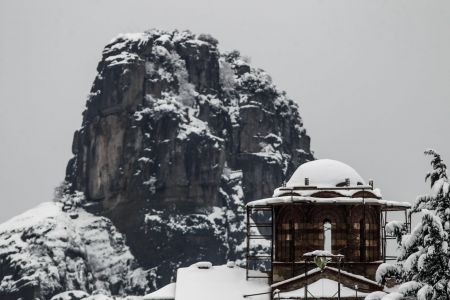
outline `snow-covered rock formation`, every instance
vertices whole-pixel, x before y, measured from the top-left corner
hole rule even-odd
[[[204,34],[196,35],[189,32],[151,30],[145,33],[120,35],[105,47],[95,80],[84,111],[82,126],[75,134],[73,145],[74,158],[68,164],[66,181],[70,185],[69,192],[82,191],[86,199],[83,205],[89,209],[109,218],[127,238],[128,244],[141,265],[153,273],[153,287],[168,283],[174,277],[176,268],[206,259],[218,264],[241,258],[244,235],[243,212],[245,202],[270,195],[301,163],[313,159],[310,149],[310,140],[304,129],[297,104],[274,86],[269,75],[262,70],[254,68],[236,51],[221,54],[213,37]]]
[[[0,259],[1,291],[11,291],[20,284],[16,281],[30,275],[27,269],[40,270],[35,274],[59,274],[48,276],[51,287],[36,284],[41,290],[32,292],[52,294],[65,288],[86,290],[89,284],[117,295],[135,286],[123,280],[136,270],[132,266],[133,258],[115,228],[126,237],[126,243],[141,268],[145,270],[151,291],[174,280],[176,269],[205,259],[217,265],[242,258],[244,235],[244,205],[248,201],[269,196],[301,163],[314,159],[310,149],[310,139],[304,129],[297,104],[276,88],[267,72],[253,67],[237,51],[219,53],[217,40],[206,34],[195,35],[189,32],[152,30],[144,33],[120,35],[105,47],[83,115],[82,127],[75,132],[72,149],[74,156],[68,163],[65,181],[59,192],[59,200],[65,212],[44,220],[41,225],[23,229],[24,236],[7,241],[8,233],[4,233],[3,244],[24,254],[48,259],[53,251],[68,252],[66,266],[75,274],[68,277],[66,267],[48,270],[46,264],[21,267],[28,263],[17,263],[13,252],[5,248]],[[103,258],[91,259],[83,249],[91,244],[83,241],[78,249],[69,245],[79,245],[79,241],[101,238],[110,248],[113,262],[118,252],[127,257],[122,264],[99,268],[112,275],[106,276],[96,269]],[[83,210],[102,217],[90,217],[92,229],[85,227],[79,232],[81,220],[69,218],[78,211],[84,214]],[[48,228],[68,237],[54,238]],[[31,252],[21,247],[24,238]]]
[[[125,243],[123,236],[115,228],[107,218],[95,216],[81,209],[73,210],[70,214],[63,212],[60,203],[47,202],[16,217],[0,225],[0,299],[4,300],[15,299],[49,299],[54,294],[69,290],[81,290],[90,292],[101,290],[117,295],[132,293],[141,294],[147,289],[146,274],[137,264]]]

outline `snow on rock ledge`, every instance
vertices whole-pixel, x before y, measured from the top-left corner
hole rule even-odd
[[[63,292],[59,294],[52,297],[51,300],[80,300],[89,297],[89,294],[83,291],[75,290],[71,291],[69,291]]]
[[[2,267],[0,271],[0,298],[4,300],[21,298],[26,299],[49,299],[54,295],[61,292],[71,290],[78,290],[90,292],[100,289],[117,296],[126,293],[143,293],[147,285],[146,275],[142,269],[136,268],[134,258],[125,244],[123,236],[119,233],[107,218],[95,216],[80,209],[76,210],[78,217],[72,218],[61,210],[60,203],[46,202],[0,225],[0,263]]]

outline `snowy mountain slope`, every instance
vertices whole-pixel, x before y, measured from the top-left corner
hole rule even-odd
[[[73,148],[74,157],[68,163],[66,175],[66,193],[83,193],[85,197],[82,205],[90,211],[108,217],[127,238],[127,243],[142,267],[149,270],[153,289],[160,287],[174,279],[176,267],[189,265],[200,260],[208,260],[216,264],[241,258],[244,235],[244,204],[251,200],[268,196],[289,177],[298,165],[313,158],[309,147],[310,140],[304,129],[297,104],[276,88],[267,73],[250,65],[237,51],[221,53],[214,38],[205,34],[196,35],[187,31],[171,31],[151,30],[143,33],[120,35],[105,47],[83,115],[82,127],[74,134]]]
[[[0,296],[1,300],[16,299],[48,299],[56,293],[68,290],[81,290],[91,292],[95,290],[101,290],[117,295],[129,293],[143,293],[147,287],[146,274],[142,269],[138,268],[134,258],[125,244],[123,236],[118,232],[109,220],[103,217],[98,217],[86,212],[82,209],[77,209],[70,214],[63,212],[59,203],[47,202],[20,215],[0,225]]]

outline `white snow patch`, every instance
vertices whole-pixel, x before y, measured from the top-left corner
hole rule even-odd
[[[425,285],[418,291],[417,296],[417,300],[429,300],[431,296],[433,293],[433,289],[432,287],[428,285]]]
[[[392,292],[394,293],[390,293],[386,295],[381,299],[384,300],[399,300],[404,299],[404,298],[403,294],[402,294],[398,292]]]
[[[385,292],[380,291],[376,291],[374,292],[373,292],[369,294],[365,297],[365,300],[380,300],[385,296],[388,294]]]
[[[387,274],[391,272],[394,273],[398,271],[398,267],[395,265],[387,263],[382,263],[378,268],[376,272],[375,277],[376,282],[381,283],[384,277]]]
[[[78,290],[70,290],[72,291],[68,291],[60,293],[52,297],[51,300],[71,300],[75,297],[76,298],[84,298],[89,296],[89,294],[84,291]]]
[[[147,295],[142,298],[144,300],[170,300],[175,299],[176,283],[171,283],[154,292]]]
[[[270,288],[266,281],[262,280],[246,280],[245,269],[238,267],[230,268],[225,265],[219,266],[213,266],[208,269],[199,269],[195,264],[189,267],[178,269],[177,276],[177,282],[175,295],[177,300],[190,300],[194,299],[199,300],[245,300],[244,295],[260,293],[266,293],[268,294],[251,297],[252,300],[270,300]]]
[[[413,253],[410,255],[408,257],[403,263],[403,269],[407,272],[408,272],[412,271],[414,266],[417,264],[418,258],[420,256],[421,252],[419,251],[414,253]]]
[[[25,212],[19,215],[12,218],[4,223],[0,224],[0,233],[6,231],[15,232],[19,232],[26,228],[28,228],[48,218],[55,217],[61,214],[61,206],[59,203],[49,202],[44,202],[36,207]]]
[[[331,251],[323,250],[313,250],[315,251],[308,252],[303,255],[306,256],[321,256],[338,257],[343,257],[343,255],[335,255],[330,252]]]
[[[421,283],[414,281],[409,281],[402,284],[398,287],[398,292],[404,295],[410,294],[413,293],[415,294],[423,285],[423,283]]]
[[[391,236],[395,235],[397,233],[402,231],[404,227],[404,222],[400,221],[391,221],[386,224],[386,233]]]
[[[198,262],[194,264],[197,268],[202,269],[208,269],[212,268],[212,263],[208,261],[201,261],[203,262]]]
[[[142,32],[138,33],[123,33],[119,34],[114,38],[112,39],[110,43],[114,43],[116,41],[120,40],[124,40],[134,42],[140,42],[144,40],[147,36],[147,34]]]
[[[102,294],[95,294],[97,295],[92,295],[88,297],[82,299],[85,300],[114,300],[114,299],[106,295]]]
[[[109,56],[104,59],[105,62],[108,62],[108,66],[113,66],[123,64],[133,63],[142,59],[136,54],[124,51],[116,55]]]

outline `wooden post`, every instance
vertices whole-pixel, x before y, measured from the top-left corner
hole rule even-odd
[[[410,233],[411,229],[411,221],[409,217],[407,216],[409,215],[407,209],[404,210],[405,216],[405,222],[407,233]]]
[[[289,226],[290,227],[291,235],[291,247],[290,251],[291,256],[290,259],[292,260],[291,265],[292,270],[291,271],[291,277],[294,277],[295,275],[295,229],[295,219],[293,205],[291,199],[290,210],[290,214],[291,218]]]
[[[274,272],[273,271],[274,253],[274,242],[276,241],[276,237],[275,218],[275,210],[273,205],[271,210],[272,214],[271,219],[272,228],[271,245],[271,253],[270,257],[271,271],[270,284],[274,283],[273,282],[273,276]]]
[[[380,207],[379,209],[379,240],[381,243],[381,245],[379,247],[379,254],[380,254],[378,259],[381,259],[383,256],[383,243],[382,226],[382,211]]]
[[[385,210],[384,213],[383,231],[384,237],[384,242],[383,246],[384,248],[383,253],[384,251],[384,257],[383,262],[386,262],[386,251],[387,247],[386,232],[387,213],[387,210]]]
[[[363,188],[363,227],[362,231],[363,235],[364,236],[360,237],[362,240],[362,256],[361,260],[364,262],[368,261],[367,260],[366,249],[366,208],[364,194],[365,190]]]
[[[246,225],[246,231],[247,235],[246,248],[247,248],[246,255],[246,280],[248,280],[249,276],[249,265],[250,247],[250,209],[252,208],[248,207],[247,206],[246,213],[246,218],[247,216]]]
[[[338,300],[342,299],[340,297],[340,292],[341,288],[340,290],[341,285],[340,281],[341,277],[340,274],[341,276],[341,258],[339,258],[339,267],[338,272],[339,270],[338,277]]]
[[[308,258],[304,257],[304,264],[305,274],[304,272],[305,276],[305,294],[304,296],[305,300],[309,299],[308,298],[308,294],[307,287],[308,289],[307,273],[307,259]]]
[[[291,235],[291,261],[292,259],[291,265],[292,263],[291,277],[294,277],[295,258],[295,231],[294,220],[292,220],[290,221]],[[291,212],[291,216],[293,215]]]

